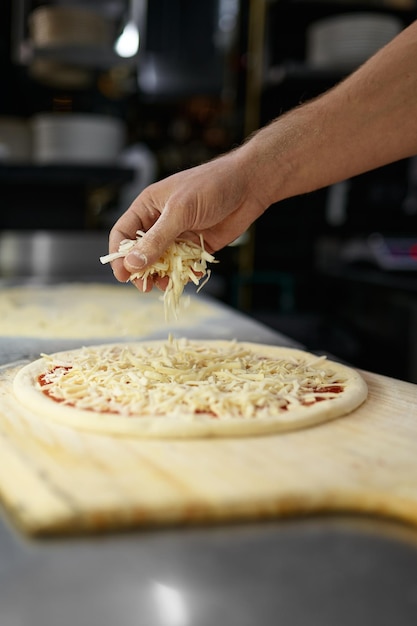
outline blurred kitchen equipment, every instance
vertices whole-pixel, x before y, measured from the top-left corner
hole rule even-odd
[[[308,63],[312,66],[318,68],[328,68],[353,69],[364,62],[397,35],[402,30],[403,25],[399,19],[392,15],[372,12],[355,12],[327,17],[312,23],[307,30],[307,47],[306,54]]]
[[[77,6],[41,6],[34,10],[29,17],[29,31],[32,44],[38,48],[66,46],[77,46],[81,45],[92,46],[96,45],[111,46],[112,42],[112,35],[110,26],[105,17],[97,12]]]
[[[382,233],[375,232],[365,236],[350,237],[344,240],[333,238],[322,238],[317,246],[317,260],[318,266],[326,271],[330,268],[335,269],[355,267],[379,270],[386,272],[402,272],[413,273],[417,272],[417,236],[388,236]]]
[[[142,190],[156,180],[158,168],[157,164],[157,160],[154,154],[145,144],[141,143],[130,146],[124,150],[120,156],[119,163],[124,166],[134,171],[134,176],[132,181],[123,186],[119,198],[119,203],[121,207],[121,212],[124,212]]]
[[[52,59],[38,57],[33,59],[29,67],[29,71],[32,78],[48,86],[63,89],[83,89],[88,87],[91,83],[93,79],[93,75],[90,69],[77,66],[74,64],[56,61]]]
[[[63,163],[92,164],[115,163],[124,145],[125,135],[124,125],[121,120],[108,116],[84,113],[44,113],[34,116],[32,123],[34,147],[34,161],[38,163]]]
[[[206,0],[202,2],[183,2],[179,0],[154,0],[147,2],[146,16],[139,25],[141,37],[140,50],[138,57],[138,81],[141,92],[152,97],[171,99],[196,94],[221,94],[228,85],[224,83],[229,71],[229,54],[233,49],[238,22],[239,3],[234,0]]]
[[[145,143],[139,143],[127,147],[121,154],[118,163],[121,167],[132,171],[133,176],[130,180],[120,187],[117,204],[113,209],[107,209],[101,216],[101,225],[110,229],[114,223],[127,209],[144,188],[156,181],[158,174],[158,163],[155,155]]]
[[[66,279],[106,278],[107,269],[99,263],[99,257],[108,247],[108,233],[103,231],[56,231],[35,230],[31,231],[0,231],[0,276],[4,278],[28,278],[61,280]]]
[[[30,65],[30,73],[33,78],[48,85],[63,88],[84,88],[88,86],[93,76],[92,69],[79,61],[85,56],[89,57],[94,48],[104,49],[110,49],[112,44],[112,28],[106,17],[98,12],[78,6],[40,6],[29,15],[29,35],[30,45],[38,52],[32,59]],[[62,56],[65,51],[66,55]]]
[[[30,162],[32,149],[31,146],[31,132],[30,127],[27,121],[18,117],[4,116],[0,116],[0,162]]]

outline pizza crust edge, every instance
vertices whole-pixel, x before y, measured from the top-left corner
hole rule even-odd
[[[216,419],[210,418],[195,420],[193,415],[184,415],[183,419],[157,416],[128,417],[120,415],[100,413],[62,405],[49,398],[36,387],[37,377],[45,371],[45,360],[41,358],[19,369],[13,381],[14,395],[20,403],[35,416],[57,422],[71,428],[106,435],[151,438],[189,438],[245,436],[253,436],[291,431],[311,427],[348,414],[357,408],[366,400],[368,391],[366,383],[361,375],[353,368],[327,359],[324,363],[346,379],[346,390],[330,400],[318,402],[312,406],[301,407],[266,418],[226,418]],[[295,357],[315,357],[310,352],[297,349],[246,342],[237,342],[241,346],[270,358]],[[219,340],[189,340],[193,344],[210,344],[220,348],[229,346],[231,342]],[[167,342],[160,341],[134,342],[143,345],[160,345]],[[54,356],[64,358],[77,350],[58,352]],[[120,344],[102,344],[102,346],[91,346],[94,350]]]

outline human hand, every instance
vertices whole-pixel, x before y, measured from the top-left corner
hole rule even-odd
[[[249,168],[241,158],[238,150],[199,166],[177,173],[146,188],[119,219],[111,230],[109,244],[110,253],[117,252],[120,242],[124,239],[135,239],[136,231],[141,230],[146,232],[125,258],[116,259],[111,263],[116,278],[121,281],[127,281],[131,274],[155,263],[176,238],[187,239],[199,243],[201,233],[205,247],[210,253],[220,249],[240,236],[248,227],[266,208],[251,189]],[[140,290],[151,290],[154,283],[162,289],[166,288],[168,279],[155,278],[147,281],[146,288],[140,279],[133,281]]]

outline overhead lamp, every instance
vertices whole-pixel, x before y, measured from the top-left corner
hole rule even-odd
[[[130,58],[136,55],[138,51],[139,47],[139,32],[136,24],[131,20],[125,24],[122,32],[116,41],[114,47],[115,51],[120,57],[125,58]]]

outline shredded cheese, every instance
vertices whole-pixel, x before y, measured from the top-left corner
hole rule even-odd
[[[167,342],[146,344],[124,344],[85,348],[75,351],[67,358],[60,360],[53,356],[44,355],[46,371],[38,379],[38,389],[54,400],[79,409],[130,416],[169,416],[174,419],[252,419],[286,412],[302,405],[307,406],[323,399],[334,399],[344,387],[345,382],[322,357],[277,359],[269,357],[232,341],[227,347],[209,343],[197,343],[184,339],[175,340],[171,336]]]
[[[183,293],[185,285],[190,281],[199,286],[198,291],[205,285],[210,276],[210,271],[207,267],[207,263],[217,262],[213,255],[205,251],[203,238],[200,233],[200,245],[184,240],[177,240],[169,247],[156,263],[140,271],[131,274],[130,280],[143,279],[145,290],[149,278],[156,275],[162,278],[168,276],[168,284],[163,296],[165,319],[168,320],[172,318],[178,319],[180,304],[180,299]],[[146,234],[139,229],[135,240],[125,239],[120,243],[118,252],[99,257],[102,264],[107,263],[126,256],[141,237]],[[205,281],[200,284],[202,277],[206,277]]]

